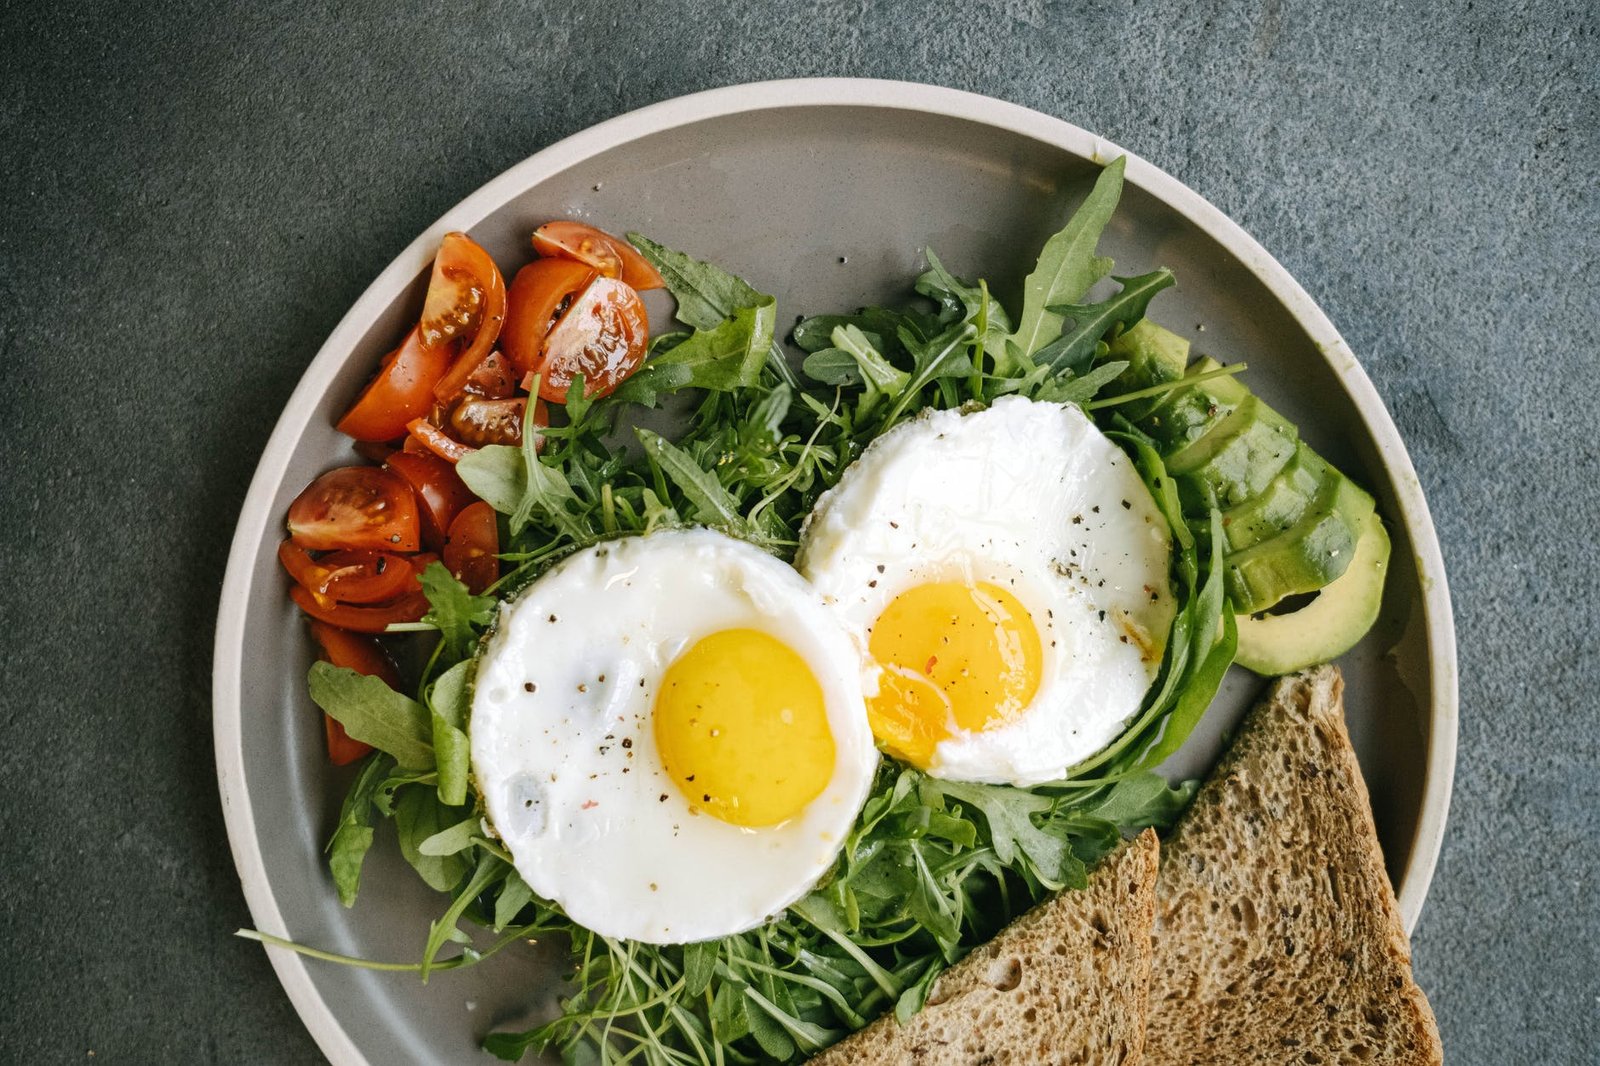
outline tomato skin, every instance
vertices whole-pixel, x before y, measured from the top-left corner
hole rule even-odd
[[[443,562],[453,575],[464,582],[472,593],[481,594],[499,578],[499,537],[496,514],[487,502],[480,501],[464,509],[452,524],[442,554]]]
[[[419,452],[401,450],[389,456],[385,465],[410,483],[418,499],[422,542],[430,550],[439,551],[442,547],[450,524],[458,513],[476,499],[460,478],[452,464],[425,450]],[[408,443],[416,440],[408,437]]]
[[[383,602],[420,589],[410,559],[394,554],[368,551],[335,551],[313,561],[306,550],[286,539],[279,547],[279,558],[290,575],[322,604],[344,603],[367,604]]]
[[[409,553],[420,547],[420,527],[415,496],[406,480],[380,467],[339,467],[318,477],[291,503],[286,520],[294,544],[310,550],[349,549]]]
[[[564,314],[546,339],[539,369],[539,395],[550,402],[564,402],[572,379],[581,372],[585,380],[585,395],[592,398],[608,395],[638,367],[645,357],[648,343],[648,324],[645,309],[636,291],[619,280],[601,277],[594,280]]]
[[[290,597],[301,610],[313,619],[344,629],[360,633],[378,634],[384,632],[389,624],[418,621],[427,611],[429,606],[427,598],[421,591],[410,593],[390,602],[371,606],[342,604],[323,605],[309,590],[296,583],[290,589]]]
[[[408,425],[409,434],[430,453],[453,464],[476,450],[453,439],[437,426],[425,419],[419,418]]]
[[[379,442],[365,442],[359,441],[354,444],[352,449],[356,454],[374,464],[383,465],[391,455],[395,453],[398,449],[393,441]]]
[[[603,276],[618,279],[639,291],[665,287],[664,280],[657,270],[629,243],[583,223],[565,220],[547,223],[535,230],[532,241],[534,249],[541,256],[565,258],[587,264]]]
[[[407,421],[426,412],[433,399],[433,389],[450,365],[451,355],[446,348],[428,348],[422,341],[420,326],[408,334],[398,349],[384,357],[377,372],[348,411],[335,425],[339,431],[360,441],[387,441],[403,435]]]
[[[566,258],[538,259],[519,270],[513,279],[509,293],[506,322],[501,338],[502,350],[511,362],[515,376],[520,379],[534,368],[540,361],[545,340],[564,305],[570,303],[596,276],[595,271],[585,264]]]
[[[425,345],[457,348],[461,352],[434,386],[434,398],[445,403],[461,393],[468,379],[491,352],[505,321],[508,294],[500,271],[486,251],[464,233],[454,232],[446,234],[436,257],[419,327]]]
[[[474,446],[497,445],[519,445],[522,439],[522,425],[528,397],[513,399],[466,399],[451,413],[450,426],[463,443]]]
[[[364,758],[374,750],[370,745],[350,737],[341,723],[325,713],[323,717],[325,739],[329,760],[334,766],[344,766]]]
[[[317,621],[312,621],[309,626],[321,652],[319,658],[336,666],[354,670],[364,675],[378,677],[393,689],[399,689],[399,676],[395,665],[376,638],[357,634]],[[351,738],[340,722],[325,714],[324,727],[329,759],[335,765],[348,765],[375,750],[369,745]]]
[[[310,630],[321,651],[320,658],[332,665],[353,670],[364,675],[378,677],[392,688],[398,689],[400,684],[397,668],[379,641],[372,637],[354,633],[314,620],[309,623]]]
[[[514,394],[516,382],[514,372],[509,360],[498,350],[489,354],[472,373],[463,388],[464,393],[490,400],[510,399]]]

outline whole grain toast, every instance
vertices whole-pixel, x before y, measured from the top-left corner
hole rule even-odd
[[[1145,1054],[1152,1066],[1198,1066],[1202,1064],[1439,1064],[1443,1053],[1431,1009],[1412,976],[1408,943],[1379,849],[1369,799],[1343,720],[1342,677],[1336,667],[1322,666],[1279,680],[1243,723],[1237,737],[1161,849],[1155,943]]]
[[[1159,847],[1154,832],[1148,829],[1135,840],[1124,843],[1094,870],[1084,891],[1066,891],[1035,907],[937,979],[923,1010],[902,1026],[892,1016],[883,1018],[812,1059],[811,1066],[899,1066],[904,1063],[919,1066],[1042,1066],[1139,1064],[1151,959],[1150,935]]]

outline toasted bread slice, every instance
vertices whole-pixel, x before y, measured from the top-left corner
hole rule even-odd
[[[1154,832],[1149,831],[1122,845],[1095,869],[1083,891],[1066,891],[1032,909],[937,980],[923,1010],[902,1026],[892,1016],[883,1018],[811,1060],[812,1066],[955,1066],[1140,1063],[1144,1032],[1144,1015],[1151,961],[1150,929],[1155,906],[1154,889],[1159,850]]]
[[[1432,1011],[1412,976],[1408,943],[1379,848],[1367,792],[1343,721],[1342,678],[1336,667],[1322,666],[1279,680],[1243,723],[1237,737],[1162,848],[1146,1060],[1155,1066],[1214,1064],[1439,1064],[1442,1051]]]

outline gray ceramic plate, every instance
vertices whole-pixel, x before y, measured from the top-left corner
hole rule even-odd
[[[725,265],[777,297],[789,316],[902,298],[927,244],[961,275],[987,277],[1010,306],[1037,249],[1101,164],[1122,150],[1078,128],[1020,107],[951,90],[888,82],[816,80],[733,87],[667,102],[606,122],[538,153],[480,189],[417,239],[363,294],[315,358],[275,428],[250,490],[233,543],[218,621],[214,679],[216,756],[231,845],[257,927],[330,950],[379,959],[414,960],[442,899],[420,884],[383,836],[369,861],[359,906],[341,909],[322,860],[345,780],[323,757],[319,714],[305,695],[304,672],[313,654],[273,555],[286,506],[317,472],[350,459],[349,444],[331,428],[376,363],[416,316],[429,262],[444,231],[467,230],[505,265],[524,261],[530,229],[551,217],[587,218],[612,231],[635,229]],[[1450,788],[1456,732],[1456,666],[1448,594],[1434,531],[1411,464],[1387,411],[1349,349],[1306,294],[1260,246],[1196,194],[1150,164],[1129,158],[1126,193],[1105,244],[1126,273],[1171,266],[1180,285],[1154,305],[1157,319],[1198,337],[1200,350],[1251,362],[1250,385],[1296,422],[1312,445],[1374,490],[1394,532],[1394,558],[1381,618],[1371,634],[1343,659],[1350,726],[1369,785],[1384,851],[1408,927],[1420,911],[1440,844]],[[554,1002],[553,958],[544,948],[504,953],[483,967],[439,975],[425,987],[411,975],[364,972],[269,951],[284,986],[321,1048],[337,1066],[483,1061],[476,1040],[491,1027],[527,1025]],[[1236,668],[1202,728],[1171,769],[1196,774],[1211,763],[1220,737],[1261,689],[1260,680]]]

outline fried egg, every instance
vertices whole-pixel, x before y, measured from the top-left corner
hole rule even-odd
[[[604,543],[572,555],[503,607],[477,667],[469,731],[473,771],[491,823],[527,884],[580,924],[604,935],[655,943],[683,943],[723,936],[753,927],[803,896],[829,868],[868,793],[878,758],[863,706],[863,664],[838,621],[793,569],[754,547],[709,530],[663,532]]]
[[[1171,531],[1131,462],[1077,407],[1006,397],[981,411],[932,411],[876,439],[818,503],[803,530],[796,565],[850,631],[878,683],[867,704],[871,728],[886,751],[940,778],[1025,786],[1054,779],[1113,740],[1136,713],[1157,672],[1176,606],[1170,585]]]

